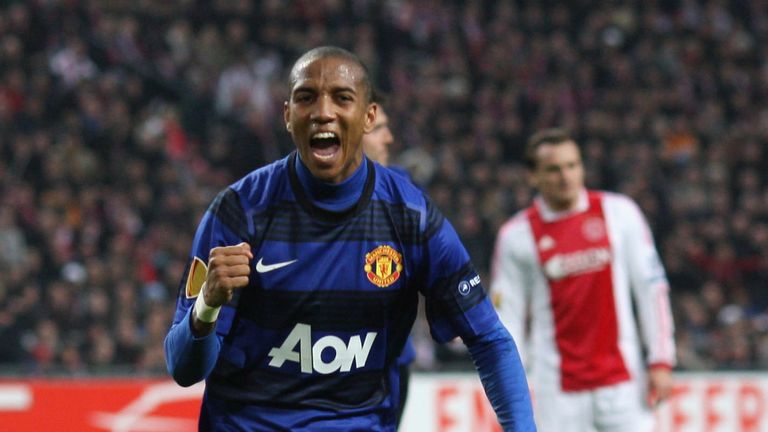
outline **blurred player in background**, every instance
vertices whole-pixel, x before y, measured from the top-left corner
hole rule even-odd
[[[371,131],[363,135],[362,143],[364,152],[367,157],[384,166],[389,167],[390,157],[390,148],[394,143],[394,137],[389,126],[389,118],[383,106],[385,102],[384,96],[379,90],[374,90],[372,94],[372,101],[377,107],[376,121]],[[401,173],[407,174],[406,170]]]
[[[385,101],[384,96],[381,92],[374,90],[372,97],[372,102],[377,105],[376,119],[372,130],[363,135],[362,144],[364,153],[372,160],[392,169],[401,174],[410,178],[406,170],[397,167],[389,166],[390,154],[390,148],[395,141],[389,125],[389,118],[383,107]],[[410,365],[414,360],[416,355],[411,336],[406,342],[402,353],[398,359],[399,389],[399,397],[397,413],[397,424],[400,424],[407,400],[410,377]]]
[[[416,317],[419,293],[423,294],[432,336],[440,343],[461,336],[472,356],[486,392],[502,426],[509,431],[535,431],[526,377],[512,338],[501,323],[453,227],[410,181],[363,156],[362,137],[373,129],[378,107],[371,102],[371,81],[366,67],[355,54],[336,47],[319,47],[304,53],[294,64],[289,75],[290,95],[284,106],[284,121],[298,151],[252,172],[220,193],[205,213],[193,241],[189,270],[180,290],[175,318],[164,343],[169,374],[183,386],[206,380],[199,426],[201,430],[231,431],[292,430],[396,430],[398,401],[398,361]]]
[[[668,283],[648,226],[638,206],[627,196],[585,189],[581,154],[576,142],[562,129],[547,129],[534,134],[528,142],[525,155],[531,185],[539,192],[532,206],[520,212],[501,227],[497,238],[492,266],[491,291],[501,318],[517,341],[531,380],[537,424],[542,432],[628,431],[649,432],[653,429],[653,406],[671,395],[672,385],[671,369],[675,363],[673,324],[668,297]]]

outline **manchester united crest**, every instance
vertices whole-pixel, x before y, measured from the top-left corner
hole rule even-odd
[[[365,263],[364,270],[369,281],[379,287],[387,287],[394,283],[400,277],[402,270],[402,255],[393,248],[387,245],[381,245],[365,255]]]

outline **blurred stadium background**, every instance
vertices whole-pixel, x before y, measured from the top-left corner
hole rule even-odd
[[[543,1],[359,0],[153,0],[0,0],[0,376],[0,420],[5,414],[3,390],[19,384],[90,383],[93,388],[128,377],[155,384],[165,379],[162,340],[171,320],[177,288],[197,221],[216,192],[251,169],[288,153],[293,147],[282,125],[282,102],[287,94],[286,69],[299,54],[313,46],[333,43],[355,51],[369,64],[376,84],[389,95],[387,108],[396,138],[395,162],[409,169],[456,227],[485,277],[497,227],[530,200],[520,156],[526,137],[537,128],[558,125],[572,129],[583,146],[590,187],[619,191],[636,198],[650,220],[671,281],[680,377],[690,377],[697,394],[730,395],[709,402],[725,411],[709,430],[768,430],[764,404],[768,396],[762,372],[768,365],[768,31],[768,0]],[[467,355],[460,346],[434,346],[422,321],[415,328],[418,380],[428,380],[438,373],[470,371]],[[685,404],[689,420],[706,411],[696,401]],[[743,411],[754,420],[722,420]]]

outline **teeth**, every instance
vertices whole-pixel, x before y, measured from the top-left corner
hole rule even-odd
[[[318,132],[312,136],[312,139],[332,139],[337,137],[336,133],[330,132]]]

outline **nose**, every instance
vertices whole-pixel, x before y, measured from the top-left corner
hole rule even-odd
[[[313,120],[319,123],[325,123],[329,122],[333,120],[335,116],[334,106],[331,98],[327,95],[323,95],[317,99],[314,109],[312,113],[312,120]]]
[[[384,144],[388,145],[392,145],[394,142],[394,137],[389,127],[385,127],[384,132],[384,141],[383,139]]]

